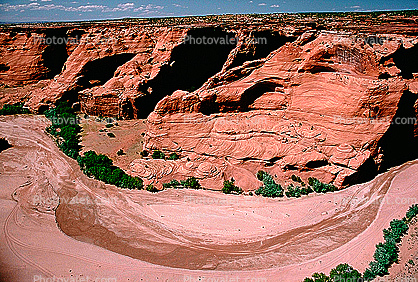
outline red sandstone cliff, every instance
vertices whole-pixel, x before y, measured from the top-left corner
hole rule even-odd
[[[397,154],[414,148],[416,138],[405,141],[406,146],[403,151],[398,148],[402,142],[395,142],[396,131],[391,123],[412,109],[417,113],[418,69],[413,63],[418,55],[418,40],[414,35],[418,29],[415,18],[389,19],[385,22],[362,22],[351,19],[331,20],[326,24],[335,31],[320,31],[320,19],[292,20],[286,25],[281,18],[262,18],[261,23],[244,17],[232,22],[227,19],[216,23],[196,21],[186,24],[130,24],[63,26],[57,34],[46,28],[16,32],[5,29],[0,35],[2,101],[24,100],[34,111],[42,111],[60,99],[70,100],[86,114],[148,119],[145,148],[179,152],[183,158],[177,161],[146,160],[138,159],[131,164],[131,173],[145,178],[147,182],[162,182],[196,175],[206,187],[219,188],[223,180],[233,177],[241,187],[247,190],[259,188],[260,183],[254,176],[258,169],[267,170],[283,183],[294,173],[303,177],[314,176],[341,187],[354,183],[389,163]],[[236,44],[216,45],[197,45],[186,42],[187,37],[237,37]],[[70,40],[63,46],[48,46],[33,39],[39,37],[50,38],[58,34],[77,39],[77,45]],[[61,69],[46,58],[55,55],[58,49],[64,62]],[[253,44],[250,38],[267,38],[267,44]],[[401,134],[408,136],[411,127],[403,127]],[[418,126],[412,124],[412,131],[417,136]],[[26,84],[31,87],[6,88]]]

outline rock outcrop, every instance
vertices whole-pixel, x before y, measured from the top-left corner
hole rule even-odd
[[[418,126],[412,122],[403,123],[402,118],[417,118],[418,68],[417,17],[381,15],[378,20],[366,16],[320,18],[310,15],[304,18],[288,15],[226,16],[137,22],[133,21],[59,26],[54,28],[20,28],[20,32],[4,29],[0,35],[2,56],[0,60],[2,84],[9,87],[30,84],[24,95],[14,95],[12,100],[21,99],[35,111],[41,112],[59,100],[69,100],[84,113],[125,118],[147,118],[145,149],[179,153],[182,159],[174,161],[139,159],[131,163],[130,173],[143,177],[146,182],[161,183],[194,175],[208,188],[220,189],[223,180],[232,178],[245,190],[252,190],[261,186],[254,174],[261,169],[268,171],[283,185],[293,173],[305,179],[312,176],[340,187],[362,181],[381,170],[397,164],[395,160],[404,161],[417,157],[416,151]],[[66,39],[65,44],[50,46],[35,42],[34,33],[49,39],[61,33]],[[48,54],[61,54],[62,68],[48,60]],[[3,102],[8,93],[3,86]],[[222,38],[226,43],[214,43]],[[212,38],[211,44],[203,39]],[[24,56],[20,62],[17,56]]]
[[[351,35],[338,35],[322,32],[316,39],[304,45],[289,43],[275,51],[247,76],[230,78],[229,74],[246,68],[240,67],[214,77],[201,88],[192,93],[178,91],[160,101],[152,114],[148,117],[147,148],[171,150],[193,155],[192,163],[198,167],[202,166],[218,173],[210,176],[219,181],[233,177],[238,185],[247,189],[257,188],[260,184],[254,175],[257,170],[265,169],[284,182],[293,174],[307,178],[312,175],[341,187],[360,180],[371,169],[377,170],[381,162],[385,160],[383,151],[393,149],[389,147],[383,148],[379,142],[394,121],[401,98],[411,82],[397,75],[403,72],[391,63],[386,63],[386,58],[404,46],[417,44],[416,39],[394,38],[386,40],[383,45],[368,45],[364,41],[354,40]],[[395,67],[396,71],[388,79],[378,79],[382,73],[390,73]],[[196,168],[194,175],[207,181],[210,177],[201,175]],[[135,163],[132,170],[137,170],[140,164]]]

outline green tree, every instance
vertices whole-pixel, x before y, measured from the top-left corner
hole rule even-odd
[[[170,154],[168,158],[170,160],[175,160],[179,159],[179,155],[176,153],[174,152]]]
[[[169,189],[167,188],[172,188],[176,189],[177,188],[181,188],[179,187],[183,188],[180,182],[174,179],[172,180],[168,183],[165,183],[164,182],[163,187]]]
[[[185,180],[186,181],[181,181],[181,183],[185,188],[192,189],[200,189],[202,188],[198,180],[194,177],[191,177]]]
[[[257,172],[257,179],[261,181],[263,181],[263,177],[266,172],[265,172],[261,170]]]
[[[0,109],[0,115],[6,115],[23,114],[29,114],[30,112],[28,108],[24,108],[24,104],[22,103],[16,103],[11,105],[9,104],[4,104],[2,109]]]
[[[358,279],[362,277],[361,273],[359,272],[351,266],[349,264],[345,263],[346,264],[341,264],[339,265],[335,268],[330,271],[330,279],[333,281],[358,281]],[[347,280],[350,279],[352,280]]]
[[[303,282],[332,282],[332,281],[329,276],[328,276],[323,273],[314,273],[312,276],[312,278],[305,278]]]
[[[257,195],[261,195],[265,197],[283,197],[283,189],[280,184],[275,183],[272,176],[271,175],[267,173],[263,173],[263,178],[262,180],[264,185],[255,191],[256,196]]]
[[[159,150],[154,150],[152,156],[153,159],[165,159],[165,156],[163,152]]]
[[[151,184],[149,184],[148,186],[147,184],[146,190],[153,193],[158,192],[158,189],[156,187]]]
[[[229,194],[233,192],[238,193],[236,194],[241,194],[243,192],[242,189],[234,184],[235,181],[232,177],[231,180],[225,180],[223,183],[222,193]]]
[[[414,217],[418,215],[418,204],[415,204],[411,206],[408,210],[406,214],[406,219],[409,221]]]

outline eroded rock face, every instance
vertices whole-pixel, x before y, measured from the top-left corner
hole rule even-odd
[[[47,68],[42,63],[42,53],[46,46],[35,42],[35,38],[40,34],[24,33],[0,33],[0,50],[1,54],[0,65],[0,77],[2,86],[7,85],[8,87],[12,87],[36,82],[44,77],[47,72]]]
[[[12,86],[30,84],[22,90],[1,89],[1,101],[24,101],[34,112],[41,112],[59,100],[68,100],[83,112],[88,114],[126,118],[147,118],[146,150],[160,149],[166,153],[177,152],[183,157],[175,162],[139,158],[130,164],[130,173],[144,178],[146,183],[160,184],[171,180],[195,176],[208,188],[221,189],[223,180],[232,178],[245,190],[257,189],[261,184],[254,175],[261,169],[268,171],[283,185],[294,173],[306,180],[310,175],[341,187],[361,181],[392,165],[397,165],[393,160],[400,154],[402,162],[416,157],[417,123],[394,128],[392,124],[399,117],[417,117],[418,69],[418,46],[416,17],[394,18],[382,17],[378,22],[347,19],[283,18],[279,15],[254,19],[248,16],[225,17],[201,19],[185,18],[166,22],[108,23],[37,29],[26,28],[19,32],[3,30],[0,36],[1,43],[0,73],[3,85]],[[49,38],[60,34],[69,40],[65,45],[51,46],[34,42],[35,34]],[[232,44],[192,44],[189,39],[204,38],[237,38]],[[62,63],[52,63],[47,54],[58,54]],[[323,23],[332,28],[332,32],[324,31]],[[267,42],[253,42],[265,38]]]
[[[416,44],[416,39],[394,38],[385,41],[383,45],[369,45],[359,41],[353,41],[350,35],[339,35],[323,32],[315,40],[303,45],[297,42],[289,43],[275,51],[247,76],[231,78],[224,73],[215,76],[201,88],[192,93],[178,91],[159,102],[154,111],[148,118],[148,129],[146,137],[146,148],[176,151],[189,156],[190,162],[176,162],[181,165],[176,171],[181,171],[188,167],[202,167],[209,171],[216,171],[216,174],[203,176],[198,169],[193,169],[192,175],[210,182],[209,186],[221,186],[224,179],[234,178],[238,186],[248,190],[257,188],[260,184],[254,174],[261,169],[268,171],[282,183],[287,181],[292,174],[300,175],[304,179],[315,176],[326,182],[331,182],[340,187],[356,182],[372,170],[377,170],[385,158],[384,150],[391,150],[389,144],[384,149],[379,142],[388,130],[397,113],[400,100],[406,90],[414,87],[414,82],[402,78],[400,70],[391,63],[385,63],[387,58],[405,45]],[[156,176],[163,181],[169,178],[168,174]],[[133,163],[132,171],[137,171],[141,164]],[[388,73],[390,77],[379,80],[381,73]]]

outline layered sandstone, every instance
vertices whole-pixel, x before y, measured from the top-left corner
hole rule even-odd
[[[301,175],[303,179],[314,176],[341,187],[360,180],[372,168],[378,170],[385,156],[380,140],[388,131],[398,110],[398,105],[405,91],[414,86],[414,80],[405,80],[399,75],[401,71],[387,58],[401,48],[410,48],[418,43],[416,38],[389,37],[383,45],[375,44],[370,45],[361,40],[354,40],[351,34],[339,35],[322,32],[316,39],[306,44],[297,42],[289,43],[270,54],[266,61],[257,63],[257,67],[249,75],[233,77],[234,72],[243,72],[246,67],[239,67],[213,77],[200,89],[192,93],[178,91],[160,101],[152,114],[148,117],[147,148],[175,151],[188,156],[189,161],[177,162],[175,171],[181,171],[185,175],[194,175],[210,186],[220,187],[223,179],[235,178],[238,185],[248,190],[256,189],[260,184],[254,175],[260,169],[267,170],[284,183],[292,174]],[[132,163],[132,171],[147,177],[144,167],[149,166],[148,171],[158,164],[139,161]],[[153,174],[153,179],[167,180],[171,174]],[[389,78],[381,79],[381,74],[388,74]],[[388,146],[384,150],[392,150]]]
[[[195,176],[208,188],[221,189],[223,180],[233,178],[246,190],[256,189],[261,183],[254,177],[259,168],[268,171],[283,185],[293,173],[305,179],[311,175],[341,187],[360,181],[378,171],[396,164],[392,161],[400,154],[399,161],[414,159],[413,147],[416,141],[418,126],[413,124],[398,128],[390,124],[397,118],[417,115],[416,95],[418,87],[416,60],[418,53],[416,16],[384,15],[374,18],[366,14],[324,18],[308,15],[215,16],[211,17],[150,20],[132,20],[96,23],[61,24],[49,27],[29,26],[2,28],[0,36],[1,41],[0,74],[2,85],[0,102],[24,101],[35,112],[41,112],[60,100],[68,100],[83,113],[124,118],[147,118],[146,150],[160,149],[166,153],[177,152],[182,158],[176,161],[137,159],[124,169],[145,179],[146,183],[160,184],[171,180]],[[236,38],[234,44],[190,44],[189,37]],[[59,35],[67,39],[65,44],[49,46],[36,38],[52,38]],[[267,42],[254,44],[253,38],[265,38]],[[47,59],[52,57],[63,61],[62,65]],[[18,85],[28,85],[20,88],[10,88]]]

